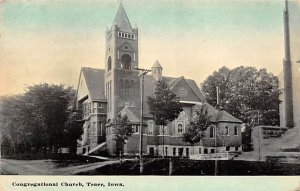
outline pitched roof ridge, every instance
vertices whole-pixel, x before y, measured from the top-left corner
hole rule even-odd
[[[221,111],[215,108],[216,109],[218,113],[217,114],[216,120],[218,123],[219,120]]]
[[[203,101],[201,97],[199,96],[197,92],[196,93],[194,89],[186,80],[186,82],[188,85],[199,99],[201,100],[199,101]],[[194,80],[191,81],[196,82]],[[197,85],[197,84],[196,83],[196,85]],[[199,88],[199,87],[198,86],[198,88]],[[202,93],[202,92],[201,91],[201,93]]]
[[[229,113],[225,110],[221,110],[220,113],[221,111],[223,115],[222,115],[220,115],[220,118],[222,117],[226,117],[227,116],[223,116],[226,115],[231,118],[233,119],[229,119],[229,121],[234,122],[238,122],[242,123],[242,121]],[[224,121],[221,119],[220,120]],[[219,122],[219,118],[218,120]]]
[[[202,91],[201,90],[198,86],[196,82],[194,81],[196,80],[190,79],[186,79],[187,83],[191,88],[193,91],[201,101],[206,101],[204,96],[203,95]],[[200,95],[198,95],[198,94],[195,90],[191,85],[190,83],[187,82],[189,81],[194,83],[194,86],[195,84],[198,89],[200,93]]]
[[[82,73],[81,79],[82,77],[84,78],[87,89],[88,92],[91,99],[94,100],[103,100],[105,99],[104,90],[104,74],[105,70],[103,69],[93,68],[87,67],[83,67],[82,66],[80,76]]]
[[[91,91],[88,83],[85,76],[84,69],[85,68],[82,68],[80,73],[84,74],[82,75],[84,79],[85,83],[87,87],[89,97],[91,97]],[[80,75],[81,77],[81,74]],[[80,82],[79,81],[79,83],[80,83]],[[78,83],[78,85],[79,85],[79,84]]]
[[[183,78],[184,80],[184,77],[182,76],[180,77],[179,77],[173,80],[175,80],[175,81],[173,85],[168,88],[172,89],[179,81],[179,80]]]

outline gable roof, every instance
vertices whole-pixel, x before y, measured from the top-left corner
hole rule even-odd
[[[133,33],[133,32],[130,22],[128,18],[125,10],[123,6],[122,1],[120,4],[114,20],[113,23],[113,25],[117,25],[118,26],[120,31],[124,32]]]
[[[169,79],[171,78],[165,78],[171,80],[168,83],[168,84],[170,88],[171,91],[181,80],[184,80],[196,95],[202,102],[205,102],[206,101],[201,91],[194,80],[190,79],[186,79],[182,76],[178,78]]]
[[[208,103],[205,103],[206,108],[207,106],[208,113],[210,117],[211,122],[225,122],[238,123],[242,123],[242,121],[233,116],[224,110],[219,111]]]
[[[131,123],[140,123],[140,121],[138,117],[139,115],[136,114],[136,111],[133,110],[137,110],[135,108],[131,108],[127,106],[125,106],[119,113],[122,117],[126,115],[127,115],[128,119]]]
[[[83,67],[81,70],[82,74],[85,79],[89,94],[91,100],[105,100],[104,87],[104,74],[105,70],[103,69],[98,69],[86,67]]]
[[[218,119],[217,117],[218,122],[229,122],[242,123],[242,121],[233,116],[224,110],[223,110],[219,111]]]
[[[144,104],[144,113],[145,117],[150,117],[149,114],[149,108],[146,102],[147,102],[147,98],[148,96],[152,96],[154,94],[157,80],[155,79],[153,75],[145,75],[144,78],[144,97],[145,95]],[[202,102],[206,102],[206,101],[201,91],[197,85],[196,84],[194,80],[184,78],[184,79],[201,101]],[[172,77],[168,77],[162,76],[162,80],[166,83],[167,83],[170,88],[170,89],[175,86],[177,82],[181,80],[183,77],[176,78]],[[139,113],[136,115],[139,116]]]

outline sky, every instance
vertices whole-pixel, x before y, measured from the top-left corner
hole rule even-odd
[[[150,68],[157,59],[164,68],[162,75],[176,77],[184,76],[187,78],[194,79],[198,85],[216,70],[224,66],[231,68],[243,65],[264,68],[276,75],[282,71],[282,61],[284,56],[283,25],[282,13],[284,5],[284,0],[152,0],[122,0],[132,26],[137,25],[139,29],[139,65],[143,68]],[[111,26],[119,4],[120,0],[0,0],[0,95],[9,95],[22,93],[26,86],[42,83],[66,84],[76,87],[78,82],[80,69],[82,67],[104,68],[104,54],[105,40],[104,35],[106,28]],[[300,0],[294,0],[290,2],[294,7],[300,7]],[[290,22],[298,22],[296,18]]]

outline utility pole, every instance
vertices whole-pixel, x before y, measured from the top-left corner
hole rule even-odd
[[[215,131],[215,136],[214,134],[215,138],[215,158],[216,156],[215,161],[215,176],[217,176],[218,172],[218,167],[217,152],[217,125],[219,124],[216,124]],[[219,110],[220,106],[219,108],[220,104],[220,93],[219,86],[216,87],[217,99],[217,110]]]
[[[140,153],[139,151],[140,165],[140,174],[143,174],[143,104],[144,98],[144,77],[147,73],[151,71],[151,70],[136,68],[134,69],[137,70],[141,71],[141,73],[137,76],[140,77],[141,77],[141,103],[140,120],[140,143],[139,147]]]
[[[260,124],[260,114],[259,110],[257,110],[257,114],[258,114],[257,118],[258,128],[258,137],[259,147],[258,149],[259,153],[259,157],[258,159],[260,162],[261,158],[261,142],[260,144],[261,140],[261,134],[260,130],[261,132],[261,127],[259,126]]]
[[[162,150],[162,156],[164,159],[164,154],[165,150],[164,147],[164,137],[165,133],[164,124],[162,127],[162,135],[163,133],[162,142],[163,147]]]

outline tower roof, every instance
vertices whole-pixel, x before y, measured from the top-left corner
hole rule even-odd
[[[156,60],[152,67],[153,68],[162,68],[162,67],[159,62],[160,61]]]
[[[114,20],[113,23],[113,25],[117,25],[118,26],[120,31],[131,33],[133,32],[130,22],[128,18],[125,10],[121,1],[120,4]]]

